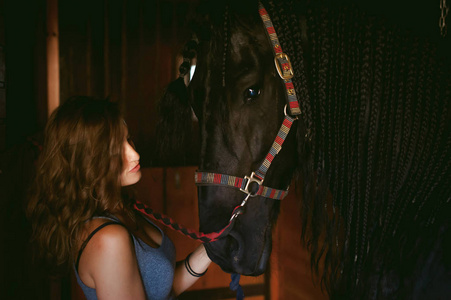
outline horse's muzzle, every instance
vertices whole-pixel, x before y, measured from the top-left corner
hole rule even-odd
[[[223,271],[230,273],[236,273],[248,276],[258,276],[265,272],[268,263],[272,248],[271,229],[269,226],[264,235],[264,242],[258,247],[246,247],[246,244],[241,234],[237,231],[232,230],[228,236],[214,242],[205,245],[208,255],[212,261],[220,266]]]

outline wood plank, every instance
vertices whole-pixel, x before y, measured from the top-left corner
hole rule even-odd
[[[299,202],[300,197],[295,188],[295,184],[293,181],[291,185],[292,188],[287,197],[282,201],[280,213],[274,234],[274,240],[278,243],[274,249],[272,257],[272,267],[271,272],[276,273],[271,275],[271,299],[328,299],[328,296],[322,293],[318,279],[310,270],[310,260],[308,251],[302,246],[300,238],[301,227],[301,223],[299,211]]]
[[[49,116],[60,103],[60,86],[59,41],[58,18],[58,0],[47,0],[47,92],[48,114]]]

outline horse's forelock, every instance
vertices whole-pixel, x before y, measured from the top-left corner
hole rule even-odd
[[[191,141],[192,117],[192,110],[189,102],[187,90],[182,77],[170,83],[163,97],[158,104],[160,119],[157,125],[157,139],[159,147],[158,151],[158,156],[165,165],[171,165],[179,163],[184,164],[186,161],[186,150],[189,149],[189,144]],[[175,156],[179,159],[174,160]]]

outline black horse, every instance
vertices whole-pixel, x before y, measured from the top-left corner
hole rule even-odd
[[[196,72],[186,91],[181,79],[170,85],[161,104],[163,114],[162,129],[187,120],[189,125],[191,106],[199,119],[201,138],[199,171],[244,177],[259,169],[272,145],[286,114],[287,95],[296,94],[301,114],[292,117],[293,124],[280,152],[275,157],[262,182],[251,180],[256,192],[260,185],[285,190],[295,175],[302,184],[301,216],[303,223],[300,233],[310,251],[313,269],[317,271],[320,264],[325,266],[321,281],[332,297],[380,299],[397,298],[427,298],[450,292],[450,260],[449,231],[451,188],[451,83],[449,57],[449,37],[436,24],[400,23],[396,14],[382,14],[376,5],[357,5],[349,1],[264,1],[260,2],[268,13],[283,51],[287,70],[275,60],[275,48],[259,13],[262,9],[257,1],[213,1],[201,3],[192,24],[195,38],[186,45],[181,73],[186,74],[192,59],[196,56]],[[271,251],[271,232],[278,215],[279,201],[261,196],[249,197],[228,236],[207,245],[208,256],[227,272],[254,275],[264,273]],[[240,189],[227,186],[205,185],[200,179],[199,194],[200,231],[207,232],[219,230],[227,224],[234,209],[247,196]],[[422,11],[428,16],[429,8],[439,10],[433,4],[423,3]],[[285,70],[294,71],[291,79],[278,74]],[[175,115],[175,111],[189,114],[184,118]],[[181,135],[181,129],[171,127],[174,134]],[[291,80],[294,89],[287,88],[287,80]]]

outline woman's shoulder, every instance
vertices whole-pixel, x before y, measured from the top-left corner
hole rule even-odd
[[[78,270],[80,276],[87,286],[94,287],[94,277],[104,276],[108,269],[106,266],[110,266],[115,265],[119,268],[126,268],[136,259],[134,250],[133,241],[127,229],[119,223],[104,219],[94,219],[87,224],[88,231],[92,233],[95,232],[90,238],[88,242],[85,246],[79,261]]]
[[[87,231],[92,235],[83,252],[88,252],[91,254],[99,254],[104,255],[106,250],[109,253],[114,254],[115,251],[125,250],[130,248],[132,239],[127,229],[120,223],[106,219],[93,219],[90,223]]]
[[[129,241],[131,237],[127,229],[121,224],[117,222],[105,220],[100,226],[104,225],[91,239],[96,241],[97,244],[108,244],[126,241]]]
[[[120,299],[126,296],[135,299],[139,299],[144,298],[144,292],[141,281],[135,253],[133,239],[128,230],[120,223],[115,222],[104,227],[95,234],[87,245],[81,258],[79,273],[80,278],[88,287],[95,288],[97,295],[104,295],[105,298],[112,299],[112,295]],[[101,222],[101,226],[111,221],[106,220],[96,222]],[[130,294],[136,294],[136,297]]]
[[[85,249],[86,255],[91,256],[92,260],[95,264],[113,262],[120,258],[129,257],[134,257],[134,251],[132,238],[126,228],[119,224],[111,224],[104,227],[94,235],[86,248],[91,248],[89,249]]]

